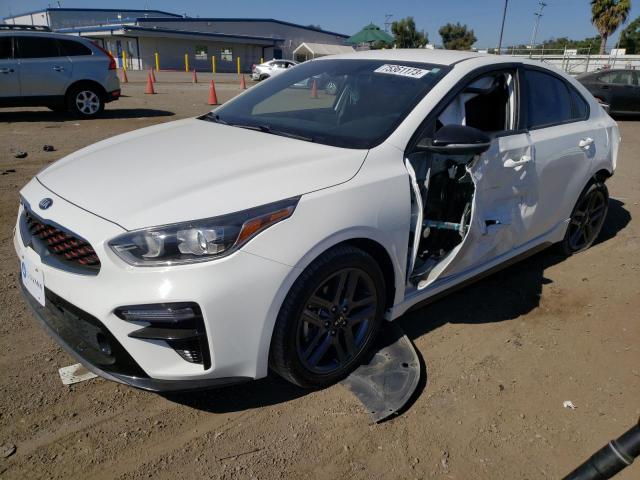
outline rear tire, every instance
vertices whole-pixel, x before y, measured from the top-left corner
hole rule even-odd
[[[303,388],[316,388],[328,386],[344,378],[358,366],[374,341],[381,324],[385,306],[385,281],[381,270],[376,261],[367,253],[359,249],[347,245],[336,247],[326,252],[307,267],[293,285],[282,306],[276,321],[270,349],[270,367],[283,378]]]
[[[93,118],[99,115],[104,109],[104,99],[102,93],[95,86],[81,86],[74,87],[68,92],[67,99],[67,108],[70,113],[79,118]]]
[[[597,182],[590,184],[581,195],[572,211],[569,224],[563,240],[560,244],[563,253],[568,256],[581,252],[589,248],[597,238],[601,230],[608,212],[608,207],[609,197],[608,190],[605,184],[601,182]]]

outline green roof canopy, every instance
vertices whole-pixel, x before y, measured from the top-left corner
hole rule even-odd
[[[393,43],[395,38],[383,31],[377,26],[372,23],[363,28],[363,29],[346,40],[347,43],[354,44],[368,43],[372,42],[381,41],[387,43]]]

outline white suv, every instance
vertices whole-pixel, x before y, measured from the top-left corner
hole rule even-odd
[[[279,60],[275,59],[252,67],[252,79],[256,81],[260,81],[287,71],[287,69],[294,67],[298,63],[290,60]]]
[[[48,32],[47,29],[26,26],[0,25],[0,107],[23,106],[46,106],[55,111],[67,111],[79,117],[94,117],[101,113],[106,103],[118,99],[120,95],[120,85],[117,77],[115,59],[107,52],[87,39]]]

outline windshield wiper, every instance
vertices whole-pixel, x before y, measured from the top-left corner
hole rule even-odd
[[[278,130],[273,130],[270,126],[266,125],[257,125],[235,124],[230,124],[233,126],[262,132],[275,135],[311,142],[316,141],[311,137],[301,135],[290,132]]]
[[[199,118],[209,121],[226,125],[229,125],[229,123],[219,117],[219,115],[212,112],[210,112]]]

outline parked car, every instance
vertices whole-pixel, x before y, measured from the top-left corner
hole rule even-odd
[[[68,111],[78,117],[89,118],[97,116],[103,111],[105,103],[117,100],[120,95],[120,85],[116,73],[116,63],[112,56],[103,49],[87,39],[49,32],[45,29],[30,26],[8,25],[0,25],[0,107],[31,106],[46,106],[55,111]]]
[[[608,210],[607,179],[614,173],[619,141],[618,127],[582,85],[562,72],[525,59],[454,51],[397,49],[360,52],[309,61],[253,88],[202,117],[161,124],[107,139],[63,158],[42,171],[22,189],[13,245],[21,264],[21,285],[28,304],[56,340],[97,375],[148,390],[186,390],[265,377],[270,369],[303,388],[326,386],[348,375],[364,359],[384,321],[399,319],[408,309],[556,243],[568,256],[586,249],[597,239]],[[324,74],[345,79],[335,97],[312,98],[292,85]]]
[[[332,77],[325,73],[302,80],[292,86],[296,88],[312,89],[315,81],[317,90],[321,90],[330,95],[336,95],[344,79],[340,77]]]
[[[252,66],[252,79],[256,81],[260,81],[284,72],[288,69],[298,65],[296,61],[274,59],[263,63]]]
[[[602,103],[609,106],[610,113],[640,113],[640,88],[638,80],[638,74],[635,70],[615,69],[611,69],[584,74],[577,77],[577,80],[585,86],[591,93],[597,99]]]

